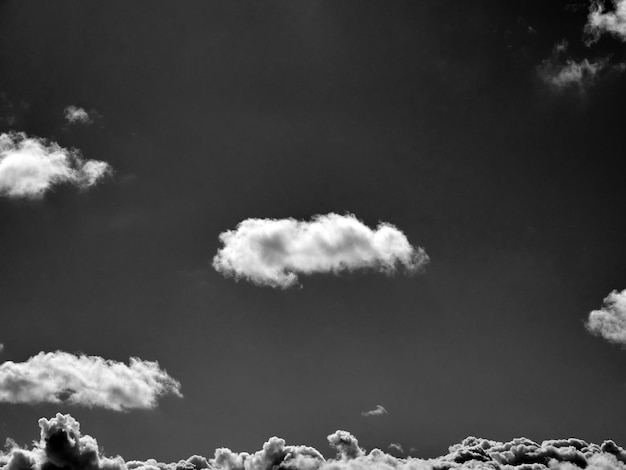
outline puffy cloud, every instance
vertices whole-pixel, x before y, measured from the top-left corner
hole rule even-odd
[[[377,405],[375,409],[370,410],[361,412],[361,415],[366,417],[375,416],[379,416],[388,414],[387,410],[381,405]]]
[[[50,403],[98,407],[119,411],[134,409],[146,409],[155,407],[160,396],[167,394],[181,396],[179,383],[160,368],[157,362],[144,361],[137,358],[130,358],[129,365],[95,356],[75,355],[65,352],[57,351],[48,353],[42,352],[21,363],[9,361],[0,364],[0,402],[32,404],[41,403]]]
[[[626,289],[620,292],[616,291],[611,292],[604,300],[604,304],[601,309],[592,311],[589,316],[585,326],[591,333],[601,337],[613,343],[626,345]]]
[[[247,219],[240,223],[235,230],[226,231],[219,236],[223,245],[213,260],[213,267],[222,274],[237,280],[244,279],[258,285],[286,288],[297,284],[299,274],[332,273],[362,269],[371,269],[390,274],[395,272],[400,267],[411,273],[417,271],[428,262],[428,257],[422,248],[413,247],[402,232],[389,223],[380,223],[374,231],[366,226],[353,215],[330,214],[316,216],[310,221],[298,221],[294,219]]]
[[[69,183],[84,189],[93,186],[102,178],[111,172],[111,168],[106,162],[91,160],[84,160],[78,151],[64,148],[55,143],[36,137],[28,137],[24,133],[10,132],[0,134],[0,195],[16,198],[41,198],[52,186],[63,183]]]
[[[623,41],[626,41],[626,0],[612,0],[614,10],[609,12],[598,2],[593,3],[588,17],[588,21],[586,27],[586,32],[592,35],[596,40],[602,33],[608,33],[618,37]]]
[[[110,458],[102,455],[97,442],[93,437],[81,434],[79,423],[69,415],[57,414],[55,418],[39,420],[40,440],[34,443],[31,449],[25,449],[11,443],[5,452],[0,451],[0,469],[5,470],[255,470],[474,470],[576,470],[583,468],[590,470],[626,470],[626,452],[612,441],[605,441],[602,445],[591,444],[579,439],[561,439],[549,440],[538,443],[525,438],[518,438],[508,442],[503,442],[473,437],[468,437],[458,444],[451,446],[447,454],[433,459],[405,458],[396,457],[378,449],[374,449],[368,453],[359,447],[356,438],[346,431],[338,431],[328,436],[329,444],[338,451],[336,458],[326,459],[313,447],[287,445],[284,440],[277,437],[270,438],[259,451],[252,453],[236,453],[226,448],[217,449],[212,459],[196,455],[171,463],[165,463],[152,459],[141,461],[126,461],[120,456]],[[389,447],[398,450],[401,446],[393,444]]]
[[[71,105],[66,107],[64,111],[64,115],[66,119],[69,123],[79,123],[88,124],[93,122],[92,118],[86,110],[82,108]]]

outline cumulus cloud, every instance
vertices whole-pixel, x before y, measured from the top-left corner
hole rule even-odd
[[[334,273],[364,269],[370,269],[390,274],[401,268],[410,273],[417,271],[428,262],[428,257],[422,248],[412,246],[402,232],[390,223],[380,223],[374,230],[366,226],[353,215],[340,215],[331,213],[326,215],[317,215],[310,221],[298,221],[294,219],[247,219],[240,223],[235,230],[226,231],[219,236],[223,245],[213,260],[213,267],[223,275],[237,280],[244,279],[258,285],[282,288],[287,288],[297,284],[299,274]]]
[[[28,137],[24,133],[10,132],[0,134],[0,195],[15,198],[28,198],[35,199],[40,198],[55,185],[63,183],[69,183],[83,189],[93,186],[106,175],[111,172],[111,168],[106,162],[91,160],[84,160],[77,150],[63,148],[57,144],[37,137]]]
[[[612,0],[613,7],[613,11],[607,11],[603,5],[598,2],[593,3],[588,17],[588,21],[586,27],[586,32],[590,34],[596,41],[601,34],[607,33],[613,35],[626,42],[626,0]]]
[[[591,333],[601,337],[613,343],[624,345],[626,346],[626,289],[620,292],[614,290],[604,299],[604,303],[601,309],[592,311],[589,316],[585,326]]]
[[[71,105],[65,108],[64,113],[65,119],[70,123],[77,123],[88,124],[93,122],[93,119],[85,109]]]
[[[0,402],[29,404],[46,403],[76,405],[91,407],[100,407],[118,411],[155,408],[159,397],[168,394],[180,396],[180,383],[168,375],[166,371],[162,370],[157,362],[146,361],[136,358],[130,358],[129,364],[108,360],[98,356],[75,355],[65,352],[57,351],[46,353],[42,352],[21,363],[9,361],[0,364]]]
[[[258,452],[234,452],[227,448],[218,448],[211,459],[198,455],[170,463],[159,462],[154,459],[125,461],[121,456],[107,457],[102,454],[97,442],[93,437],[81,434],[79,423],[70,415],[57,414],[53,419],[39,419],[40,439],[30,448],[21,448],[11,442],[5,452],[0,451],[0,469],[5,470],[255,470],[474,470],[575,470],[583,468],[590,470],[626,470],[626,451],[610,440],[599,445],[572,438],[548,440],[538,443],[525,438],[518,438],[508,442],[503,442],[473,437],[468,437],[458,444],[451,446],[447,454],[433,459],[422,459],[414,457],[399,458],[376,448],[368,452],[359,447],[357,439],[346,431],[338,431],[328,436],[329,445],[337,451],[337,456],[326,460],[316,448],[300,445],[288,445],[283,438],[271,437]],[[398,450],[401,446],[393,444],[389,447]]]
[[[377,405],[375,409],[370,410],[361,412],[361,415],[365,417],[375,416],[379,416],[388,414],[387,410],[381,405]]]

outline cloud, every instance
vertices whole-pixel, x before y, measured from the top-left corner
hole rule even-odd
[[[592,83],[597,74],[607,66],[607,59],[599,59],[596,61],[591,61],[585,58],[580,61],[576,61],[568,58],[563,58],[567,54],[568,44],[567,40],[562,40],[553,46],[552,57],[544,61],[538,69],[540,78],[547,84],[557,89],[561,89],[574,86],[581,90]]]
[[[399,443],[391,443],[390,445],[389,443],[388,449],[393,451],[398,452],[403,454],[404,452],[403,446]]]
[[[101,179],[111,172],[111,168],[107,163],[93,160],[84,160],[81,156],[79,151],[66,149],[55,143],[36,137],[28,137],[24,133],[11,132],[0,134],[0,195],[15,198],[26,198],[35,199],[40,198],[55,185],[63,183],[69,183],[83,189],[93,186]]]
[[[370,410],[361,412],[361,415],[366,417],[375,416],[379,416],[388,414],[387,410],[381,405],[377,405],[375,409]]]
[[[593,37],[593,40],[597,40],[599,36],[605,33],[611,34],[617,37],[623,41],[626,41],[626,0],[611,0],[614,8],[613,11],[607,12],[605,8],[598,2],[593,3],[588,16],[588,20],[585,31]]]
[[[39,419],[40,439],[29,448],[20,448],[10,440],[6,451],[0,451],[0,469],[5,470],[264,470],[465,470],[576,470],[583,468],[590,470],[626,470],[626,451],[610,440],[598,445],[574,438],[547,440],[540,443],[524,438],[503,442],[473,437],[468,437],[458,444],[451,446],[447,454],[431,459],[422,459],[414,457],[399,458],[378,449],[372,449],[369,453],[359,447],[357,439],[346,431],[338,431],[328,436],[329,444],[338,452],[334,458],[327,459],[315,448],[302,445],[288,445],[283,438],[271,437],[258,452],[234,452],[227,448],[216,449],[212,458],[196,455],[170,463],[159,462],[154,459],[125,461],[121,456],[107,457],[102,454],[95,438],[81,434],[80,424],[70,415],[58,414],[50,419]]]
[[[5,348],[3,343],[0,343],[0,353],[3,353],[4,352],[4,348]]]
[[[166,394],[181,396],[179,383],[160,368],[157,362],[144,361],[137,358],[130,358],[129,365],[95,356],[75,355],[65,352],[58,351],[46,353],[42,352],[21,363],[9,361],[0,364],[0,402],[30,404],[47,403],[106,408],[117,411],[154,408],[159,397]]]
[[[310,221],[298,221],[294,219],[246,219],[234,229],[222,233],[219,238],[224,245],[213,259],[213,267],[223,275],[237,280],[244,279],[258,285],[280,288],[287,288],[298,284],[298,274],[335,273],[360,269],[370,269],[390,274],[401,268],[410,273],[416,272],[428,262],[428,257],[422,248],[413,247],[402,232],[389,223],[380,223],[374,231],[366,226],[353,215],[340,215],[331,213],[326,215],[317,215]]]
[[[602,308],[591,312],[585,325],[588,331],[613,343],[626,345],[626,289],[620,292],[612,291],[604,300],[604,304]]]
[[[76,123],[89,124],[93,122],[93,119],[85,109],[71,105],[64,108],[64,115],[66,120],[70,123]]]

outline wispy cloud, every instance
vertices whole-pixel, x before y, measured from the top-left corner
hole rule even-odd
[[[401,268],[410,273],[417,271],[428,262],[428,257],[422,248],[413,247],[402,231],[387,223],[380,223],[375,230],[366,226],[353,215],[330,214],[316,216],[310,221],[298,221],[294,219],[246,219],[233,230],[222,233],[219,240],[224,244],[213,260],[213,267],[222,274],[237,280],[244,279],[258,285],[286,288],[297,284],[299,275],[318,273],[331,273],[369,269],[390,274]]]
[[[616,291],[611,292],[604,300],[602,308],[591,312],[586,323],[586,327],[591,333],[601,337],[613,343],[624,345],[626,346],[626,289],[620,292]]]
[[[84,160],[79,151],[72,149],[66,149],[53,142],[49,142],[37,137],[28,137],[24,133],[10,132],[0,134],[0,195],[15,198],[26,198],[35,199],[40,198],[55,185],[65,183],[72,184],[83,189],[93,186],[106,175],[112,171],[110,166],[105,162],[93,160]]]
[[[93,122],[93,120],[89,113],[85,109],[71,105],[64,108],[64,115],[66,120],[70,123],[76,123],[89,124]]]
[[[590,11],[587,24],[585,30],[596,41],[600,35],[606,33],[611,34],[617,37],[623,41],[626,41],[626,0],[612,0],[613,7],[613,11],[607,11],[605,7],[599,2],[593,2]]]
[[[5,348],[3,343],[0,343],[0,353],[3,353],[4,352],[4,348]]]
[[[403,446],[399,443],[390,443],[388,447],[389,450],[404,454],[404,450]]]
[[[598,73],[604,69],[607,65],[606,59],[599,59],[596,61],[591,61],[587,59],[576,61],[566,57],[567,53],[568,45],[567,41],[563,40],[556,44],[553,49],[552,56],[541,64],[538,69],[539,75],[543,81],[554,88],[561,89],[574,86],[581,90],[591,84]]]
[[[9,361],[0,364],[0,402],[29,404],[48,403],[107,408],[116,411],[154,408],[157,404],[157,399],[163,395],[170,394],[181,397],[180,383],[168,375],[166,371],[162,370],[157,362],[146,361],[136,358],[130,358],[129,364],[108,360],[98,356],[75,355],[65,352],[57,351],[46,353],[42,352],[21,363]]]
[[[524,470],[572,470],[582,468],[589,470],[626,470],[626,451],[611,441],[606,441],[599,446],[576,438],[548,440],[538,443],[526,438],[519,438],[506,442],[470,437],[451,447],[446,455],[430,459],[412,457],[400,458],[378,449],[367,452],[359,446],[356,438],[347,431],[338,431],[328,436],[329,445],[336,451],[336,457],[327,459],[315,448],[303,445],[288,445],[284,439],[272,437],[256,452],[234,452],[227,448],[217,448],[211,458],[196,455],[170,463],[162,463],[154,459],[125,461],[121,456],[111,458],[103,455],[97,441],[91,436],[82,434],[79,423],[70,415],[58,414],[50,419],[43,418],[39,420],[40,438],[31,448],[21,448],[10,442],[6,451],[0,451],[0,468],[7,470],[36,470],[49,468],[104,470],[270,470],[275,469],[302,470],[432,470],[444,468],[459,470],[491,469]],[[403,447],[397,443],[389,445],[390,449],[400,452]]]
[[[377,405],[375,409],[370,410],[361,412],[361,415],[365,417],[377,416],[386,415],[388,414],[387,410],[381,405]]]

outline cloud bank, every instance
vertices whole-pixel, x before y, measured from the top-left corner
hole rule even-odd
[[[587,33],[592,35],[595,41],[601,35],[605,33],[611,34],[617,37],[623,41],[626,41],[626,0],[612,0],[614,10],[609,12],[598,2],[594,2],[590,11],[587,24],[585,29]]]
[[[218,448],[211,459],[196,455],[171,463],[158,462],[154,459],[125,461],[121,456],[107,457],[101,454],[97,441],[93,437],[81,434],[79,423],[70,415],[57,414],[53,419],[39,419],[40,439],[29,449],[19,447],[10,441],[6,452],[0,451],[0,469],[5,470],[208,470],[447,470],[455,469],[470,470],[576,470],[583,468],[590,470],[626,470],[626,451],[610,440],[599,445],[572,438],[549,440],[538,443],[525,438],[518,438],[508,442],[503,442],[473,437],[468,437],[458,444],[451,446],[447,454],[433,459],[405,458],[396,457],[378,449],[367,452],[359,446],[357,439],[346,431],[338,431],[328,436],[328,443],[337,452],[335,457],[326,460],[316,448],[300,445],[287,445],[283,438],[271,437],[259,451],[251,453],[245,452],[238,453],[226,448]]]
[[[157,362],[144,361],[137,358],[130,358],[129,364],[108,360],[98,356],[74,355],[66,352],[57,351],[46,353],[42,352],[21,363],[9,361],[0,364],[0,402],[30,404],[46,403],[76,405],[91,407],[100,407],[117,411],[154,408],[160,396],[168,394],[181,396],[179,383],[160,368]]]
[[[71,105],[64,108],[64,115],[66,120],[70,123],[77,123],[88,124],[93,122],[92,118],[86,110],[82,108]]]
[[[316,273],[331,273],[369,269],[390,274],[401,268],[410,273],[416,272],[428,262],[428,257],[422,248],[413,247],[402,232],[389,223],[380,223],[374,231],[366,226],[353,215],[340,215],[332,213],[325,215],[317,215],[310,221],[298,221],[294,219],[246,219],[234,229],[222,233],[219,238],[223,245],[213,260],[213,267],[223,275],[237,280],[244,279],[258,285],[279,288],[287,288],[298,284],[298,276]]]
[[[604,304],[601,309],[592,311],[589,316],[585,326],[592,334],[602,337],[610,342],[617,344],[626,345],[626,289],[620,292],[616,291],[611,292],[604,300]]]
[[[379,416],[388,414],[387,410],[381,405],[377,405],[375,409],[370,410],[361,412],[361,415],[365,417],[375,416]]]
[[[10,132],[0,134],[0,195],[15,198],[26,198],[35,199],[40,198],[55,185],[65,183],[72,184],[82,189],[88,188],[94,185],[105,176],[111,172],[111,168],[106,162],[91,160],[84,160],[77,150],[66,149],[53,142],[49,142],[40,138],[27,136],[23,133]]]

